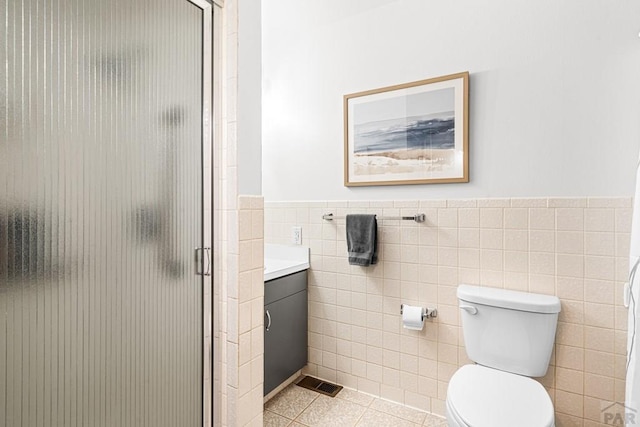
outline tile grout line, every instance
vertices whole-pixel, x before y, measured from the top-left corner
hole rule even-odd
[[[371,410],[371,406],[373,402],[374,402],[376,398],[374,397],[369,403],[367,406],[363,406],[365,409],[358,419],[356,421],[354,425],[354,427],[356,427],[360,421],[361,421],[365,414],[368,410]]]
[[[294,421],[298,422],[298,423],[306,426],[308,424],[298,421],[298,419],[307,409],[311,407],[311,406],[320,396],[319,392],[318,394],[317,392],[317,396],[315,396],[313,400],[307,405],[305,407],[296,418],[296,420]]]
[[[298,420],[298,419],[304,412],[307,409],[315,402],[320,395],[319,393],[315,393],[317,394],[302,410],[294,419],[290,425],[294,422],[303,425],[307,426],[306,425]],[[295,385],[296,387],[300,387],[296,384]]]
[[[346,399],[340,398],[337,394],[334,398],[363,407],[365,409],[362,414],[358,418],[353,425],[355,427],[362,419],[367,410],[374,410],[370,408],[370,407],[376,399],[376,398],[372,396],[373,398],[366,406]],[[292,422],[296,422],[303,425],[307,425],[297,420],[307,408],[311,406],[311,405],[320,395],[319,393],[303,410]]]

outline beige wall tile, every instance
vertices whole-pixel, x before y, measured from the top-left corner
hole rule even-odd
[[[585,256],[585,277],[590,279],[613,280],[615,279],[615,261],[613,257],[591,256]]]
[[[557,208],[556,211],[556,226],[558,231],[580,231],[584,230],[584,209],[576,208]]]
[[[591,208],[585,210],[585,231],[599,232],[615,232],[615,209],[609,209]]]
[[[250,240],[252,237],[252,214],[251,210],[242,210],[238,212],[238,231],[240,240]]]
[[[548,207],[553,208],[551,207],[560,208],[583,208],[587,206],[587,198],[550,198],[548,201]]]
[[[539,207],[537,208],[543,207],[547,207],[548,203],[548,199],[544,198],[511,198],[511,207],[521,207],[528,208]]]
[[[584,233],[580,232],[572,231],[558,231],[556,235],[556,245],[558,253],[567,254],[583,254],[585,250],[585,237]]]
[[[528,228],[529,220],[529,210],[526,208],[506,208],[504,211],[504,229],[514,229],[525,230]]]
[[[451,208],[475,208],[477,205],[477,200],[475,199],[459,199],[455,200],[446,200],[446,207]]]
[[[584,427],[584,421],[582,417],[576,417],[565,414],[560,412],[556,412],[556,416],[555,420],[556,426],[561,427]]]
[[[585,323],[585,314],[584,303],[582,302],[566,300],[567,301],[561,301],[562,306],[562,310],[559,316],[559,321],[582,325]],[[594,316],[591,313],[590,318]]]
[[[438,221],[437,223],[438,227],[447,227],[454,228],[458,226],[458,210],[454,208],[446,208],[442,209],[438,209]]]
[[[623,402],[625,399],[625,395],[626,381],[623,379],[614,379],[614,400],[618,402]]]
[[[438,362],[438,381],[448,382],[452,376],[458,368],[457,364],[452,364],[444,362]]]
[[[419,203],[420,208],[442,208],[446,207],[446,200],[439,200],[435,199],[437,200],[420,200]]]
[[[503,218],[503,214],[504,210],[501,208],[484,208],[480,210],[480,228],[503,228],[504,222]]]
[[[585,243],[585,254],[588,255],[615,256],[615,234],[612,232],[586,232],[584,237]]]
[[[603,400],[614,401],[614,379],[610,377],[606,377],[589,373],[584,373],[584,392],[585,396],[594,397]]]
[[[585,350],[584,361],[584,368],[585,372],[613,378],[614,376],[614,356],[612,353],[608,353],[591,350]]]
[[[511,206],[511,200],[506,198],[493,198],[491,199],[478,199],[477,202],[478,207],[483,208],[505,208]]]
[[[602,401],[603,400],[588,396],[585,396],[583,400],[584,413],[585,421],[585,425],[587,420],[596,421],[598,422],[601,421],[602,414],[601,411]]]
[[[591,208],[628,208],[632,206],[633,198],[611,198],[589,197],[588,200],[588,206]]]
[[[584,277],[584,257],[581,255],[557,254],[557,260],[556,258],[557,266],[557,270],[556,271],[558,276],[564,276],[569,277],[580,278]]]
[[[528,252],[520,251],[504,251],[504,268],[505,272],[510,272],[527,273],[529,268],[529,256]]]
[[[531,208],[529,211],[529,228],[532,230],[555,230],[555,213],[554,209],[542,208]]]
[[[312,260],[309,294],[310,321],[309,325],[310,363],[305,371],[334,378],[361,390],[414,406],[418,400],[433,411],[443,411],[448,380],[461,364],[470,363],[464,347],[456,291],[458,284],[466,283],[558,295],[562,301],[552,365],[541,382],[548,390],[555,404],[557,425],[582,425],[599,422],[600,404],[605,399],[622,399],[624,382],[626,310],[621,305],[621,288],[627,268],[631,205],[629,199],[511,199],[378,202],[322,202],[328,207],[303,204],[266,204],[264,234],[272,241],[288,242],[289,220],[318,221],[314,231],[303,224],[305,237],[311,234]],[[365,268],[349,266],[344,259],[344,223],[324,224],[312,217],[329,209],[338,214],[381,209],[385,215],[396,214],[417,208],[428,212],[428,222],[422,225],[388,221],[379,224],[381,261],[377,266]],[[439,308],[439,317],[425,323],[423,331],[415,332],[402,329],[398,311],[401,302]],[[248,275],[239,282],[241,296],[248,296]]]
[[[556,385],[557,389],[578,394],[582,394],[584,390],[583,383],[584,377],[584,373],[581,371],[557,367],[556,370]]]
[[[502,229],[480,229],[480,249],[503,249],[503,237],[504,233]]]
[[[593,326],[608,329],[614,329],[614,307],[608,304],[592,303],[587,302],[584,306],[584,310],[585,314],[584,319],[585,326]]]
[[[485,249],[480,249],[480,268],[484,270],[503,271],[503,251],[499,250]]]
[[[484,270],[480,269],[480,284],[487,286],[499,288],[504,288],[504,272],[495,270]]]
[[[525,251],[529,250],[529,234],[527,230],[504,230],[504,250],[512,250]]]
[[[558,325],[558,329],[556,337],[556,341],[557,343],[580,347],[584,347],[584,333],[585,327],[581,324],[575,324],[564,322],[559,320]]]
[[[480,249],[468,249],[462,248],[458,250],[458,264],[460,267],[471,268],[479,268],[480,262]]]
[[[622,257],[626,260],[629,256],[630,244],[630,233],[615,233],[615,256]]]
[[[459,282],[462,284],[480,284],[480,270],[475,268],[472,269],[468,268],[459,268]]]
[[[557,277],[556,282],[557,296],[561,299],[566,299],[579,301],[583,301],[585,293],[584,288],[584,278],[566,277]]]
[[[465,228],[479,228],[479,208],[459,208],[458,211],[458,227]]]
[[[438,264],[450,267],[458,267],[458,248],[445,247],[438,248]]]
[[[541,275],[531,274],[529,277],[529,292],[537,293],[549,295],[553,295],[556,293],[555,286],[555,279],[553,275]]]
[[[553,253],[533,252],[529,252],[529,271],[533,274],[546,274],[550,275],[555,274],[555,256]]]
[[[614,260],[614,280],[621,283],[628,281],[629,269],[629,261],[627,258],[617,257]]]
[[[522,273],[505,271],[504,276],[504,288],[507,289],[525,292],[529,291],[529,275],[526,273]]]
[[[583,418],[583,396],[579,394],[572,393],[560,390],[557,390],[555,397],[555,410],[560,413],[571,415],[578,418]]]
[[[476,248],[476,249],[480,247],[480,234],[479,229],[467,229],[461,228],[458,232],[459,243],[459,247],[464,248]]]
[[[432,413],[442,416],[446,415],[445,414],[445,400],[441,399],[431,398],[431,403]]]
[[[584,297],[585,301],[589,302],[604,303],[613,305],[615,301],[615,282],[601,280],[585,279],[584,284]]]
[[[628,309],[621,305],[620,306],[620,301],[623,300],[621,296],[616,295],[615,302],[619,304],[614,307],[615,314],[614,312],[615,318],[615,326],[616,332],[620,331],[622,332],[626,332],[628,327]],[[615,284],[617,290],[619,288],[623,285],[619,284]]]
[[[557,344],[556,347],[556,366],[558,367],[567,368],[580,371],[584,369],[584,352],[585,352],[583,348]]]
[[[539,230],[530,230],[529,235],[529,250],[535,252],[540,252],[555,253],[555,232],[551,231]]]
[[[632,209],[628,208],[620,208],[615,210],[615,232],[631,233],[631,229]]]

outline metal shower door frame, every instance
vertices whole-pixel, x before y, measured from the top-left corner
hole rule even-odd
[[[202,200],[203,204],[202,219],[202,241],[203,247],[212,248],[213,240],[213,181],[213,122],[212,98],[213,74],[213,5],[205,0],[186,0],[202,10],[202,135]],[[213,283],[212,275],[202,275],[202,282],[203,289],[202,296],[202,344],[203,377],[202,382],[202,413],[203,426],[212,426],[213,414],[213,367],[212,342],[213,326],[212,303],[207,303],[207,298],[212,299]],[[209,376],[209,382],[205,381],[207,372]],[[211,293],[207,294],[206,289],[210,289]],[[205,262],[204,256],[201,262]],[[203,265],[201,271],[205,271]]]

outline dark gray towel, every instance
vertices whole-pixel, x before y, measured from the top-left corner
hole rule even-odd
[[[375,215],[358,214],[346,215],[346,235],[349,263],[353,265],[367,266],[377,263],[377,221]]]

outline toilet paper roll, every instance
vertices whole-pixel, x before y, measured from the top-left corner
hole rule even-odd
[[[422,330],[424,325],[423,314],[423,307],[412,306],[404,304],[402,308],[402,315],[403,327],[407,329],[414,330]]]

